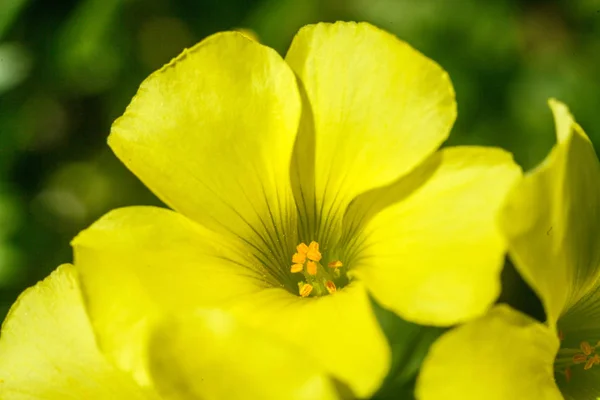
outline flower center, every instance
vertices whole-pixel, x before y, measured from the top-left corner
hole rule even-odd
[[[321,263],[323,256],[319,250],[319,244],[313,240],[309,245],[301,242],[296,248],[297,252],[291,257],[292,265],[290,269],[290,273],[297,274],[303,273],[304,277],[298,284],[299,295],[303,297],[314,296],[316,297],[328,294],[332,294],[336,292],[338,287],[343,279],[341,271],[343,264],[340,260],[334,259],[327,262],[327,268]],[[335,284],[338,280],[338,285]]]
[[[575,368],[574,365],[583,365],[582,370],[585,371],[589,370],[595,365],[600,365],[600,355],[596,353],[596,348],[600,348],[600,340],[593,346],[587,341],[582,341],[578,348],[561,347],[559,350],[554,363],[555,371],[564,374],[567,383],[570,382],[572,375],[572,371],[571,367]],[[561,342],[564,340],[564,336],[562,332],[559,332],[559,338]]]

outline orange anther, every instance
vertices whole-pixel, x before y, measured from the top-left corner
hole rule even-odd
[[[303,297],[307,297],[312,292],[313,286],[309,284],[304,284],[300,289],[300,295]]]
[[[292,262],[296,264],[303,264],[306,260],[306,254],[304,253],[295,253],[292,258]]]
[[[582,351],[586,356],[591,354],[592,352],[592,348],[588,341],[584,341],[580,343],[580,347]]]
[[[598,361],[596,357],[590,357],[587,361],[585,365],[584,366],[584,370],[588,370],[592,368],[594,364],[598,363],[599,359]]]
[[[326,289],[328,290],[329,294],[331,294],[335,293],[337,289],[333,281],[327,281],[325,284]]]
[[[302,242],[296,247],[297,251],[301,254],[305,254],[308,252],[309,248],[306,244]]]
[[[560,341],[564,340],[564,334],[562,330],[559,330],[558,335],[558,337]]]
[[[570,382],[572,374],[571,375],[571,371],[569,367],[567,367],[565,371],[565,376],[567,383]]]
[[[572,360],[574,364],[580,364],[586,362],[587,358],[588,357],[584,354],[582,353],[578,353],[574,355],[573,354]]]
[[[319,251],[319,245],[316,241],[312,241],[308,247],[307,256],[310,260],[315,261],[320,261],[322,257],[321,253]]]
[[[307,271],[309,275],[313,275],[313,276],[317,274],[317,267],[316,263],[312,261],[308,261],[307,264]]]
[[[328,267],[331,268],[339,268],[343,266],[343,263],[341,261],[337,260],[338,261],[333,261],[328,263]]]
[[[301,272],[303,269],[303,264],[293,264],[291,267],[291,272],[294,273]]]

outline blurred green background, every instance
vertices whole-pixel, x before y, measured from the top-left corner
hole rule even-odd
[[[112,121],[121,114],[142,80],[185,48],[215,32],[235,28],[251,28],[264,43],[284,53],[298,27],[316,21],[367,20],[394,33],[442,65],[449,72],[457,93],[459,116],[449,143],[499,145],[514,152],[518,162],[527,169],[542,159],[554,142],[551,116],[545,101],[552,95],[566,102],[596,145],[600,145],[600,0],[530,1],[502,0],[187,0],[72,0],[68,1],[0,0],[0,321],[19,292],[46,275],[59,264],[71,261],[69,242],[76,233],[111,208],[135,204],[158,204],[157,200],[112,155],[105,142]]]

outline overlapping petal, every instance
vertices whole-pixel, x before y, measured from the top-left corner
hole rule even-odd
[[[182,214],[155,208],[135,208],[113,211],[76,238],[73,243],[92,321],[103,350],[122,368],[133,373],[142,385],[154,381],[172,399],[219,396],[218,347],[227,354],[248,351],[248,358],[232,369],[235,376],[257,379],[247,386],[248,393],[256,393],[273,364],[289,364],[288,350],[265,354],[265,364],[243,377],[265,342],[249,334],[259,350],[228,348],[216,336],[206,318],[190,312],[206,306],[230,310],[241,323],[296,347],[301,360],[314,358],[318,374],[306,374],[305,368],[288,382],[294,389],[310,381],[328,393],[320,372],[322,368],[362,398],[375,392],[389,368],[389,348],[376,320],[364,285],[368,286],[378,300],[410,321],[446,326],[482,314],[497,296],[504,244],[493,218],[506,191],[521,172],[505,152],[461,147],[432,154],[448,135],[456,114],[453,88],[445,72],[436,64],[391,35],[366,24],[338,23],[309,26],[299,31],[284,62],[275,52],[236,33],[217,34],[190,49],[145,81],[123,117],[114,123],[109,141],[117,156],[166,203]],[[287,265],[298,232],[295,225],[312,213],[315,221],[338,220],[352,199],[343,222],[362,241],[347,248],[359,249],[351,267],[359,279],[331,296],[306,299],[283,290],[272,265]],[[204,338],[217,341],[206,359],[193,357],[199,350],[181,355],[184,349],[201,349]],[[286,381],[266,392],[265,397],[279,397]],[[169,314],[188,315],[171,320],[172,327],[162,319]],[[164,322],[152,338],[148,336],[158,319]],[[194,381],[192,377],[206,375],[211,381]],[[316,235],[309,225],[300,235]],[[188,389],[185,394],[171,389],[177,386]],[[148,360],[148,339],[154,344]],[[299,219],[292,195],[293,189],[300,215]]]
[[[352,273],[365,282],[378,301],[408,320],[429,325],[450,325],[484,314],[499,294],[499,274],[503,264],[505,244],[496,225],[496,215],[507,192],[521,175],[520,169],[514,162],[510,154],[499,149],[478,147],[455,147],[442,150],[432,156],[410,174],[388,186],[365,193],[355,199],[344,218],[346,229],[361,231],[362,241],[357,242],[357,258]]]
[[[552,364],[560,342],[552,329],[503,304],[493,309],[485,316],[461,326],[445,334],[434,344],[425,360],[417,383],[416,396],[420,400],[456,399],[467,400],[504,400],[508,399],[521,400],[535,399],[544,400],[562,400],[563,398],[554,380]]]
[[[267,234],[291,227],[294,206],[289,183],[289,167],[300,114],[300,101],[295,78],[291,70],[276,52],[236,32],[214,34],[183,54],[145,80],[123,116],[114,123],[108,143],[121,161],[167,204],[176,210],[212,229],[244,238],[258,245],[264,245],[263,240],[270,241]]]
[[[391,182],[409,171],[434,151],[447,137],[456,115],[454,92],[447,73],[435,63],[392,35],[365,23],[338,22],[334,24],[323,23],[302,28],[294,39],[285,59],[298,76],[308,110],[304,110],[302,129],[298,138],[304,154],[296,154],[291,176],[299,175],[300,187],[294,188],[298,203],[306,202],[307,213],[316,210],[318,214],[333,213],[344,208],[353,197],[365,191]],[[311,203],[310,195],[317,197],[318,204]]]
[[[500,223],[503,231],[508,239],[510,254],[517,268],[524,278],[539,295],[545,307],[549,323],[554,326],[563,311],[578,301],[595,285],[600,273],[600,198],[600,164],[591,143],[579,125],[575,123],[566,106],[551,99],[550,104],[556,120],[558,143],[540,166],[526,175],[520,184],[511,191],[500,217]]]
[[[300,353],[314,359],[334,377],[349,387],[360,398],[367,398],[379,387],[389,368],[390,358],[389,347],[372,311],[370,300],[362,284],[356,281],[333,295],[316,298],[301,298],[282,289],[268,289],[246,298],[232,306],[231,311],[246,323],[281,338],[295,345]]]
[[[168,318],[162,321],[152,335],[150,343],[150,362],[154,382],[165,399],[174,400],[247,399],[332,400],[338,398],[333,383],[326,375],[323,368],[305,352],[264,333],[241,324],[226,313],[214,309]]]
[[[222,244],[210,232],[175,212],[151,207],[134,207],[112,211],[73,240],[76,265],[80,271],[91,318],[103,349],[123,368],[133,372],[139,382],[149,383],[145,345],[151,325],[167,313],[177,313],[202,307],[217,307],[231,310],[246,323],[288,341],[322,364],[324,369],[362,395],[368,395],[375,390],[387,371],[389,360],[389,348],[373,314],[368,297],[361,285],[349,287],[334,295],[316,299],[305,299],[261,280],[263,276],[254,269],[244,268],[244,258],[235,259],[236,249]]]
[[[225,305],[231,300],[259,290],[267,285],[258,265],[256,269],[245,267],[244,258],[237,258],[237,248],[220,242],[218,236],[183,216],[172,211],[153,207],[131,207],[112,211],[77,236],[73,241],[75,265],[79,270],[91,320],[96,331],[101,347],[121,368],[133,372],[138,381],[145,384],[149,382],[146,369],[145,346],[149,327],[166,312],[190,310],[203,306]]]
[[[13,306],[3,325],[0,340],[0,397],[4,400],[103,400],[107,399],[124,400],[159,400],[154,392],[140,388],[131,377],[116,368],[103,357],[96,345],[93,331],[85,311],[75,269],[69,265],[63,265],[42,282],[24,292]]]

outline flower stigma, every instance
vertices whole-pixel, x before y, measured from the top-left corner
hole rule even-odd
[[[323,257],[320,251],[319,243],[312,240],[308,246],[303,242],[296,246],[297,251],[292,257],[292,265],[289,271],[294,274],[303,273],[305,280],[298,282],[299,294],[302,297],[312,296],[316,297],[328,294],[332,294],[336,292],[338,287],[334,281],[339,279],[342,275],[339,269],[343,267],[343,263],[339,260],[334,260],[327,263],[327,268],[320,263]]]

